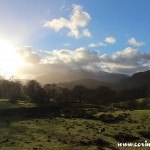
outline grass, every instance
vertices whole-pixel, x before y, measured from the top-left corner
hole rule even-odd
[[[26,107],[26,108],[31,107],[36,107],[36,104],[25,102],[27,101],[19,101],[19,102],[14,104],[10,103],[7,99],[0,99],[0,110],[9,109],[15,108]]]
[[[97,118],[103,114],[108,115],[110,114],[116,117],[125,113],[128,114],[124,119],[111,123],[106,123],[99,119],[68,118],[60,117],[53,117],[49,116],[32,118],[30,117],[19,116],[5,117],[1,116],[0,121],[0,150],[61,150],[99,150],[97,149],[113,150],[118,149],[117,144],[119,142],[125,141],[128,142],[140,141],[144,142],[146,140],[150,142],[149,138],[150,128],[150,110],[145,110],[123,111],[119,111],[111,112],[99,112],[95,114]],[[24,103],[13,104],[11,107],[7,100],[0,102],[0,108],[9,106],[10,109],[16,107],[20,107],[29,106]],[[103,133],[99,134],[99,129],[103,128],[107,129]],[[143,150],[149,149],[145,147],[141,149]],[[135,149],[133,148],[122,148],[125,149]],[[9,123],[5,121],[8,119]]]

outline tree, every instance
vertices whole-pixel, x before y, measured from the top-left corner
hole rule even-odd
[[[8,93],[9,89],[8,91],[9,83],[7,80],[0,78],[0,98],[8,98]]]
[[[81,85],[78,85],[74,87],[72,91],[72,95],[73,94],[75,99],[81,103],[83,102],[84,99],[85,101],[86,88],[85,87]]]
[[[69,89],[67,88],[65,88],[57,87],[58,93],[57,91],[56,100],[59,102],[63,102],[64,104],[64,102],[68,103],[71,98],[70,97],[71,94]]]
[[[114,99],[116,94],[115,91],[111,90],[110,88],[105,86],[100,86],[102,87],[99,87],[96,89],[95,90],[96,99],[100,102],[99,103],[103,104],[107,104],[111,102],[112,100],[113,102],[113,98]]]
[[[70,96],[70,90],[67,88],[62,88],[62,101],[67,102],[69,102]]]
[[[27,83],[26,88],[26,92],[29,97],[30,98],[32,102],[34,102],[38,104],[44,104],[45,100],[44,102],[45,95],[44,90],[41,86],[39,82],[38,84],[38,82],[34,80],[31,80]]]
[[[51,84],[45,84],[43,88],[45,92],[45,97],[47,100],[48,102],[52,97],[52,88]]]
[[[24,95],[22,83],[20,81],[16,81],[14,82],[10,81],[9,84],[9,98],[10,102],[15,103],[17,102],[17,100],[25,98],[24,97]]]

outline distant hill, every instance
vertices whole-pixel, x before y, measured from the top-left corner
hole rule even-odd
[[[76,85],[83,85],[88,88],[95,88],[99,86],[108,86],[112,88],[113,89],[118,89],[130,88],[143,86],[145,85],[150,86],[150,70],[143,72],[139,72],[132,75],[131,77],[118,74],[114,74],[106,73],[101,74],[101,78],[103,74],[103,81],[98,80],[94,79],[82,79],[74,81],[62,83],[59,84],[60,86],[70,88],[74,87]],[[106,81],[107,77],[108,79],[106,83]],[[120,78],[117,77],[120,76]],[[110,75],[110,79],[109,77]],[[121,79],[122,77],[122,81]],[[98,74],[97,75],[98,77]]]
[[[121,89],[128,88],[137,87],[145,85],[149,85],[150,87],[150,70],[144,72],[140,72],[133,74],[130,78],[130,76],[124,74],[112,73],[105,72],[101,71],[97,72],[90,72],[83,70],[62,70],[60,71],[53,71],[48,74],[45,74],[37,77],[37,78],[34,79],[43,84],[48,83],[55,83],[62,87],[72,88],[77,85],[82,85],[88,88],[95,88],[99,86],[109,86],[114,89]]]
[[[132,76],[122,80],[116,83],[115,86],[119,88],[129,88],[142,86],[146,85],[150,86],[150,70],[143,72],[139,72],[132,75]]]
[[[110,73],[101,71],[97,72],[93,72],[82,70],[61,70],[57,71],[53,71],[48,73],[49,74],[44,74],[35,78],[38,82],[45,84],[46,83],[54,83],[59,84],[57,83],[73,82],[77,81],[78,82],[83,80],[84,82],[88,79],[91,83],[91,81],[95,82],[95,83],[100,81],[101,82],[112,83],[117,82],[124,79],[128,78],[130,76],[124,75],[126,74]],[[94,80],[89,80],[89,79],[93,79]],[[98,81],[95,81],[96,80]]]
[[[111,73],[100,71],[98,72],[97,72],[93,75],[95,75],[95,79],[100,81],[110,83],[114,83],[120,81],[129,77],[128,75],[117,73]]]
[[[44,74],[35,78],[35,80],[36,80],[41,83],[55,83],[57,84],[63,82],[71,82],[77,80],[88,78],[91,78],[90,74],[87,72],[81,71],[65,70],[59,70],[57,71],[52,71],[46,74]]]

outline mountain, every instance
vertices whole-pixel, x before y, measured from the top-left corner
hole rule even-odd
[[[57,84],[63,82],[71,82],[73,81],[87,78],[91,78],[91,75],[87,72],[82,71],[68,70],[60,70],[58,71],[52,71],[46,74],[44,74],[35,78],[35,80],[36,80],[41,83],[55,83]]]
[[[132,76],[122,80],[118,82],[117,82],[115,86],[118,88],[129,88],[142,86],[146,85],[150,86],[150,70],[143,72],[139,72],[132,75]]]
[[[112,83],[120,81],[129,77],[130,76],[124,75],[126,74],[110,73],[101,71],[97,72],[93,72],[82,70],[61,70],[57,71],[51,71],[50,73],[46,74],[44,74],[35,78],[37,81],[43,84],[48,83],[56,83],[56,84],[60,83],[71,82],[75,81],[78,82],[82,80],[85,82],[85,79],[87,83],[87,80],[92,81],[96,83],[97,82],[101,82]]]
[[[126,74],[110,73],[101,71],[97,72],[91,72],[83,70],[61,70],[59,71],[53,71],[47,74],[42,75],[35,78],[37,81],[43,84],[50,83],[55,83],[62,87],[72,88],[77,85],[82,85],[88,88],[95,88],[99,86],[109,86],[114,89],[120,89],[137,87],[141,86],[148,85],[150,86],[150,70],[144,72],[140,72],[136,73],[131,76],[125,75]]]
[[[110,73],[102,71],[98,71],[100,72],[95,72],[95,74],[93,73],[95,77],[95,79],[100,81],[110,83],[114,83],[120,81],[129,77],[128,75],[117,73]]]

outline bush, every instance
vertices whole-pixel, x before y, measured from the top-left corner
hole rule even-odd
[[[138,141],[140,138],[128,133],[119,132],[119,133],[114,136],[114,138],[120,142],[127,142],[127,141],[131,142]]]
[[[103,114],[99,116],[99,118],[102,122],[111,123],[115,123],[119,121],[125,120],[125,119],[128,115],[126,113],[122,113],[124,114],[121,114],[117,116],[115,116],[111,114]]]
[[[150,131],[142,131],[138,133],[142,136],[142,137],[150,139]]]
[[[109,145],[111,144],[106,141],[102,139],[98,138],[99,139],[94,140],[94,144],[98,146],[104,147]]]
[[[142,109],[149,109],[150,107],[150,98],[146,98],[142,100],[141,105]]]

